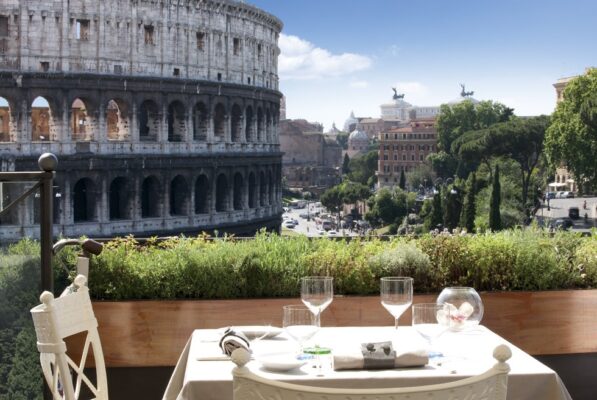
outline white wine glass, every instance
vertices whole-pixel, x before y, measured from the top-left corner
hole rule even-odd
[[[310,309],[302,305],[288,305],[283,307],[283,327],[290,337],[291,336],[298,344],[300,349],[299,358],[303,353],[304,343],[312,338],[319,331],[319,326],[317,325],[315,316]]]
[[[430,349],[429,354],[429,358],[435,358],[444,356],[441,352],[436,349],[436,342],[438,338],[450,328],[450,311],[448,307],[434,303],[421,303],[412,305],[412,325],[419,334],[428,342]]]
[[[317,326],[321,326],[320,315],[331,303],[333,299],[333,277],[310,276],[301,278],[301,300],[311,311],[316,317]]]
[[[395,319],[395,328],[398,329],[398,321],[400,316],[409,308],[412,303],[413,297],[413,278],[407,277],[383,277],[380,281],[380,290],[381,302],[383,306]]]

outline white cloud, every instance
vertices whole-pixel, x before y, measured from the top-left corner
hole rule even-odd
[[[364,89],[369,87],[369,83],[366,81],[353,81],[348,85],[352,88],[359,89]]]
[[[352,53],[332,54],[328,50],[317,47],[311,43],[296,36],[280,34],[279,45],[281,52],[279,59],[279,72],[281,79],[317,79],[329,77],[336,77],[367,69],[373,64],[369,57]]]

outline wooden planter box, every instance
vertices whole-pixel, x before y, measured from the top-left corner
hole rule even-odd
[[[269,325],[282,326],[282,305],[301,303],[299,298],[279,299],[208,300],[188,301],[149,301],[97,302],[93,303],[107,365],[111,367],[132,367],[173,366],[194,329],[201,328],[216,328],[233,325]],[[480,293],[486,309],[482,324],[532,355],[585,353],[597,352],[597,320],[594,316],[597,305],[597,290],[580,290],[574,291]],[[347,297],[337,296],[322,316],[322,326],[389,326],[393,324],[392,318],[381,305],[378,296],[358,297]],[[437,295],[416,295],[415,303],[434,302]],[[400,318],[400,325],[410,325],[411,316],[409,311]]]

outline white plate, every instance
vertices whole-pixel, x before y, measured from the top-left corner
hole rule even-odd
[[[284,331],[280,328],[271,326],[233,326],[232,329],[236,331],[241,332],[250,340],[262,338],[263,339],[270,339],[276,337]]]
[[[271,371],[280,372],[284,372],[292,370],[300,367],[306,364],[308,360],[298,360],[294,354],[288,353],[275,353],[271,354],[267,354],[261,355],[257,357],[257,361],[266,369]]]

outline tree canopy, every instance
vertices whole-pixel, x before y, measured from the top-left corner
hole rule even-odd
[[[564,91],[564,98],[558,105],[552,117],[551,124],[547,131],[545,144],[547,157],[553,169],[563,164],[572,172],[580,187],[587,186],[591,188],[597,188],[597,163],[594,158],[597,153],[597,68],[592,68],[585,74],[570,81]]]

